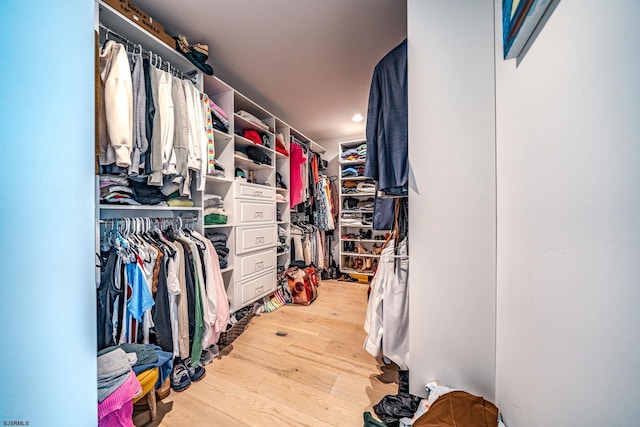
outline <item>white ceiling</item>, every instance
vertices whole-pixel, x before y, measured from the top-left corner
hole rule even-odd
[[[357,125],[350,120],[354,113],[360,113],[366,117],[369,90],[373,69],[379,60],[406,37],[406,0],[183,0],[179,1],[135,0],[135,4],[164,26],[169,35],[183,34],[191,44],[200,43],[209,45],[209,62],[216,76],[311,139],[318,141],[360,135],[364,136],[365,120]]]

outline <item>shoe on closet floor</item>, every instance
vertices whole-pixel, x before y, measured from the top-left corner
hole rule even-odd
[[[201,380],[206,376],[206,371],[204,367],[200,361],[194,366],[192,367],[191,358],[187,358],[183,360],[184,366],[188,369],[189,377],[192,382],[196,382]]]
[[[191,379],[188,370],[182,361],[175,363],[173,370],[171,374],[171,387],[174,391],[179,392],[183,391],[190,387],[191,383]]]
[[[210,364],[213,360],[218,354],[214,354],[210,346],[202,351],[200,360],[202,364],[206,366],[206,365]]]

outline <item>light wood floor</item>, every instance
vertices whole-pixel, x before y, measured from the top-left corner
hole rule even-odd
[[[322,281],[318,299],[309,306],[285,306],[273,312],[254,317],[247,328],[221,356],[206,367],[206,378],[180,393],[172,392],[168,397],[158,402],[158,419],[151,424],[148,413],[139,413],[133,418],[137,426],[279,426],[363,426],[363,411],[372,411],[371,407],[387,394],[397,394],[397,384],[387,381],[395,379],[392,372],[380,367],[378,361],[361,348],[366,335],[363,328],[367,302],[367,285],[347,282]],[[278,336],[275,332],[284,332],[287,336]]]

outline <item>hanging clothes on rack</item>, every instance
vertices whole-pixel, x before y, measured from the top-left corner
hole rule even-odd
[[[335,229],[335,222],[332,214],[331,197],[329,183],[329,179],[323,175],[318,175],[318,181],[315,185],[316,190],[315,193],[315,202],[313,211],[314,215],[314,224],[322,230],[331,230]]]
[[[104,221],[101,243],[101,280],[97,289],[98,319],[98,349],[126,343],[156,344],[164,351],[172,353],[178,362],[177,369],[202,369],[200,361],[203,352],[216,343],[229,320],[229,305],[215,247],[208,239],[189,227],[176,226],[175,220],[125,219]],[[171,225],[166,228],[160,226],[160,222],[167,222]]]
[[[212,173],[213,143],[208,137],[214,122],[204,119],[220,113],[212,109],[213,102],[197,90],[193,83],[156,55],[146,51],[101,25],[106,39],[100,57],[101,93],[99,107],[100,150],[99,161],[101,174],[124,175],[143,178],[147,185],[160,188],[166,197],[181,202],[190,200],[192,181],[199,191],[203,188],[205,174]],[[124,203],[119,198],[102,201],[109,203]],[[114,41],[110,37],[120,38],[125,44]],[[132,46],[133,51],[128,53],[128,46]]]
[[[133,102],[133,136],[132,143],[131,164],[128,170],[128,175],[135,175],[139,174],[144,157],[149,147],[147,139],[145,122],[146,94],[144,70],[144,61],[141,50],[134,49],[134,52],[129,55],[131,70]]]
[[[328,249],[325,244],[326,238],[324,230],[320,230],[317,226],[308,223],[296,222],[291,224],[291,240],[292,260],[301,262],[305,265],[312,265],[320,270],[324,270],[328,268],[325,261],[329,258],[326,252]]]

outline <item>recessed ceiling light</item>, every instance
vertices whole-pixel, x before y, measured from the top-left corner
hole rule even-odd
[[[353,115],[352,120],[353,121],[357,123],[363,121],[364,117],[360,114],[358,113]]]

